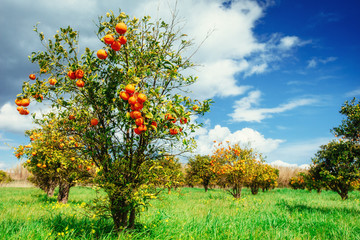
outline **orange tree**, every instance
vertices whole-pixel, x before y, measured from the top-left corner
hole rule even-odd
[[[259,161],[262,162],[263,160],[261,154],[256,153],[252,148],[244,147],[240,147],[240,145],[236,144],[232,146],[224,146],[223,144],[219,143],[217,148],[214,152],[211,158],[210,164],[212,165],[212,171],[216,173],[219,185],[223,187],[235,198],[240,198],[242,188],[249,184],[254,177],[256,167]]]
[[[57,185],[59,186],[58,203],[67,203],[70,189],[71,187],[80,182],[89,181],[94,174],[94,168],[90,162],[86,160],[78,149],[83,146],[77,141],[78,137],[72,135],[64,129],[64,124],[66,124],[66,120],[60,119],[53,113],[49,113],[47,117],[38,122],[42,128],[27,131],[26,134],[30,137],[31,143],[27,145],[18,147],[16,151],[16,156],[28,158],[24,165],[33,175],[32,181],[46,192],[48,196],[52,196]]]
[[[274,168],[273,168],[269,165],[264,163],[261,161],[256,161],[255,164],[254,172],[249,181],[246,186],[251,189],[251,193],[255,196],[258,192],[260,187],[264,190],[268,190],[277,186],[278,170]]]
[[[296,190],[297,189],[305,189],[306,185],[305,179],[306,173],[302,172],[298,173],[297,174],[295,177],[290,178],[289,183],[289,184],[291,188]]]
[[[212,167],[210,161],[211,161],[209,156],[205,156],[197,155],[193,158],[190,158],[187,164],[186,173],[186,179],[187,179],[189,183],[193,184],[198,183],[203,185],[205,190],[205,192],[207,192],[210,185],[213,184],[216,179],[216,174],[212,171]]]
[[[194,139],[188,135],[200,124],[195,121],[190,121],[190,117],[195,114],[202,114],[208,111],[211,100],[199,101],[180,94],[196,81],[196,77],[183,75],[181,71],[194,66],[188,59],[181,56],[191,43],[185,39],[186,35],[180,34],[174,19],[169,25],[163,21],[150,22],[150,17],[130,19],[124,12],[116,16],[112,12],[99,19],[97,36],[104,46],[95,52],[87,48],[81,57],[78,53],[78,33],[69,27],[60,29],[52,39],[45,40],[44,34],[35,28],[46,51],[34,52],[30,57],[31,61],[39,65],[40,70],[23,84],[22,93],[16,98],[22,105],[23,99],[48,100],[58,109],[61,117],[70,117],[78,120],[71,122],[74,135],[80,136],[84,145],[82,150],[99,169],[96,179],[98,184],[107,194],[109,202],[109,209],[115,225],[115,230],[119,231],[127,227],[133,228],[139,204],[139,202],[144,202],[140,190],[146,182],[141,166],[147,161],[161,159],[164,154],[173,154],[189,151],[194,147]]]

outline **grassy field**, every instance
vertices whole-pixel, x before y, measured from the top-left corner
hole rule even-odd
[[[48,198],[41,190],[34,188],[0,188],[0,239],[134,239],[259,239],[360,239],[360,191],[350,193],[348,200],[342,201],[338,195],[332,192],[310,193],[304,190],[277,189],[264,193],[260,192],[257,196],[253,196],[247,189],[243,190],[243,199],[235,200],[222,190],[210,190],[207,194],[201,189],[182,188],[180,192],[174,192],[170,195],[165,193],[158,199],[151,202],[152,206],[142,212],[135,229],[130,232],[123,233],[119,236],[112,232],[112,219],[103,220],[96,217],[90,218],[83,215],[83,202],[88,202],[95,196],[95,191],[90,188],[82,187],[71,188],[69,203],[65,205],[58,205],[55,198]]]

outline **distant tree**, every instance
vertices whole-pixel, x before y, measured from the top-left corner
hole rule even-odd
[[[8,183],[12,181],[12,180],[9,174],[6,172],[2,170],[0,170],[0,184],[4,183]]]
[[[305,179],[306,173],[302,172],[300,172],[294,177],[290,178],[289,182],[289,186],[293,189],[305,189],[306,187]]]
[[[216,177],[215,173],[211,170],[213,164],[210,162],[211,160],[209,156],[205,156],[197,155],[193,158],[190,158],[187,165],[186,172],[186,179],[192,179],[192,184],[196,183],[201,184],[204,186],[205,192],[207,192],[209,187],[216,178]]]
[[[313,157],[313,163],[320,173],[319,180],[325,183],[328,188],[338,193],[344,201],[348,198],[348,192],[354,190],[352,183],[356,181],[360,178],[360,162],[359,158],[360,154],[360,146],[357,144],[355,144],[351,141],[342,141],[341,139],[338,141],[332,141],[326,145],[321,146],[321,148],[316,154],[314,159]]]
[[[322,189],[326,189],[327,188],[326,183],[322,180],[321,173],[321,169],[319,166],[321,165],[313,165],[313,163],[310,167],[310,168],[306,174],[304,175],[304,179],[306,187],[306,189],[310,191],[315,190],[320,194]]]

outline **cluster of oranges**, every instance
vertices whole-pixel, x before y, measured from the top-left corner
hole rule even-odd
[[[27,98],[19,99],[18,97],[15,101],[15,103],[18,107],[17,108],[18,112],[22,115],[27,115],[29,114],[29,110],[25,107],[29,106],[30,102],[31,101]]]
[[[141,133],[146,131],[147,130],[141,110],[143,109],[143,105],[146,100],[147,100],[147,96],[145,94],[136,92],[135,90],[135,86],[131,84],[129,84],[125,87],[125,91],[120,91],[119,95],[121,99],[128,102],[132,111],[130,113],[130,117],[135,120],[135,124],[138,126],[133,131],[137,134],[141,134]],[[156,127],[157,126],[153,125],[157,123],[151,124]]]
[[[120,50],[122,45],[126,44],[127,40],[125,36],[123,35],[126,33],[127,29],[126,23],[120,22],[115,27],[116,32],[121,35],[116,39],[114,36],[114,34],[108,34],[104,36],[103,40],[106,44],[110,45],[111,49],[115,51],[119,51]],[[105,49],[101,49],[97,51],[97,57],[100,59],[106,59],[108,55],[108,54]]]
[[[67,76],[71,79],[73,80],[78,79],[76,82],[76,86],[80,88],[84,87],[85,83],[82,79],[83,79],[84,75],[84,71],[80,69],[75,70],[77,71],[71,71],[73,70],[68,71]]]

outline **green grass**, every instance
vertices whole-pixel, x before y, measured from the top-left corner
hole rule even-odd
[[[112,232],[112,223],[111,219],[90,218],[83,215],[82,203],[91,201],[96,192],[90,188],[82,187],[71,188],[69,203],[65,205],[58,205],[55,198],[48,198],[41,190],[33,188],[0,188],[0,239],[130,239],[258,239],[360,239],[360,191],[350,193],[348,200],[342,201],[339,195],[332,192],[310,193],[304,190],[277,189],[264,193],[260,192],[257,196],[253,196],[247,189],[243,189],[243,197],[239,201],[234,199],[221,190],[210,190],[207,194],[201,189],[182,188],[180,192],[174,192],[170,195],[164,193],[158,199],[151,202],[152,206],[142,212],[134,230],[117,235]]]

